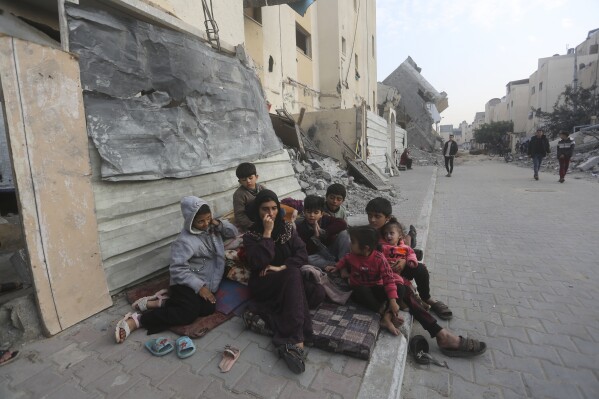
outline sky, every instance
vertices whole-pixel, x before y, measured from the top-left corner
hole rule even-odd
[[[463,120],[471,124],[476,112],[484,111],[485,102],[493,98],[502,98],[506,93],[506,84],[514,80],[527,79],[537,68],[539,58],[565,53],[585,40],[589,31],[599,27],[599,0],[377,0],[377,80],[382,81],[390,74],[409,56],[422,68],[421,75],[440,92],[444,91],[448,94],[449,106],[442,114],[441,124],[453,124],[456,128]]]

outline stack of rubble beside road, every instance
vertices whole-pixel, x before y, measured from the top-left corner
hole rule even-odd
[[[344,205],[347,208],[349,215],[352,215],[365,213],[365,205],[372,199],[379,196],[387,199],[393,204],[399,203],[402,199],[399,193],[393,188],[383,191],[375,190],[367,187],[355,181],[354,177],[349,175],[347,170],[341,169],[336,161],[330,158],[320,159],[308,159],[305,161],[298,160],[294,149],[288,149],[292,160],[292,164],[301,187],[306,195],[314,195],[325,196],[327,187],[334,183],[339,183],[344,185],[347,190],[347,196]]]

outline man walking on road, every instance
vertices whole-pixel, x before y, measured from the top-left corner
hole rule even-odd
[[[536,132],[535,136],[531,137],[528,147],[528,155],[532,157],[533,162],[534,178],[535,180],[539,180],[538,173],[543,159],[546,155],[550,153],[550,148],[548,138],[543,134],[543,130],[539,128]]]
[[[453,164],[454,156],[458,153],[458,148],[457,143],[453,139],[455,135],[451,134],[449,136],[449,140],[444,144],[443,151],[444,156],[445,160],[445,166],[448,173],[447,173],[446,177],[451,177],[453,170]]]

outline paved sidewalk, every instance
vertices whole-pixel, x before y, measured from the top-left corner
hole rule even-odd
[[[122,295],[115,297],[115,304],[107,310],[84,321],[53,337],[25,345],[18,360],[0,368],[0,398],[190,398],[342,398],[371,397],[374,391],[377,397],[396,397],[401,384],[405,359],[405,340],[381,333],[371,362],[310,348],[305,373],[298,375],[292,374],[277,356],[268,337],[258,335],[244,329],[241,319],[236,316],[195,342],[198,352],[186,360],[179,360],[174,353],[161,358],[151,356],[142,345],[149,338],[143,330],[134,332],[121,346],[114,343],[114,325],[130,308]],[[391,180],[399,188],[403,199],[395,210],[408,223],[417,224],[435,167],[419,167]],[[241,349],[241,355],[231,371],[225,374],[219,372],[222,349],[226,344],[233,344]],[[157,335],[176,338],[174,334],[166,332]],[[366,216],[361,214],[361,220],[366,223]],[[419,239],[426,231],[419,231]]]
[[[472,360],[448,359],[449,370],[437,367],[421,367],[408,360],[402,393],[403,398],[588,398],[599,398],[599,313],[599,279],[597,269],[599,212],[595,209],[599,191],[598,183],[567,178],[566,183],[560,185],[556,174],[540,173],[540,181],[533,181],[530,170],[501,162],[484,161],[474,158],[456,167],[450,179],[439,170],[425,260],[431,273],[432,293],[451,307],[455,317],[449,322],[439,322],[454,331],[483,339],[489,346],[487,353]],[[431,338],[431,354],[444,358]],[[426,334],[418,325],[413,333]]]

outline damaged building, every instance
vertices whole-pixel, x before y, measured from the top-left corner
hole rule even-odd
[[[438,125],[441,119],[440,114],[449,106],[446,92],[439,93],[421,74],[421,69],[410,56],[400,66],[382,81],[383,85],[396,88],[401,96],[399,103],[396,108],[397,123],[405,129],[410,139],[410,144],[421,148],[432,149],[439,146],[439,141],[437,132],[433,125]]]
[[[304,198],[287,150],[276,135],[269,117],[282,110],[298,119],[301,108],[307,109],[302,127],[308,136],[342,129],[337,148],[350,147],[336,157],[343,163],[346,156],[379,167],[381,175],[392,166],[392,150],[406,143],[405,131],[395,127],[395,113],[376,116],[377,101],[375,35],[375,2],[354,2],[354,7],[347,7],[339,0],[323,2],[279,2],[262,7],[261,2],[225,0],[213,3],[181,0],[70,0],[52,2],[29,0],[16,3],[0,0],[2,24],[0,39],[0,76],[2,120],[6,139],[2,149],[13,162],[2,161],[3,187],[17,202],[35,301],[45,334],[54,334],[111,305],[110,295],[166,269],[169,262],[169,245],[181,229],[180,198],[188,194],[205,198],[219,217],[232,212],[232,194],[238,185],[233,169],[242,161],[256,162],[261,181],[283,197]],[[337,123],[331,115],[348,111]],[[298,10],[291,3],[302,3]]]

